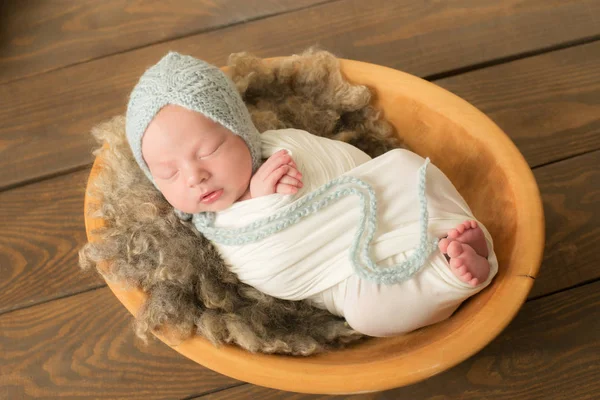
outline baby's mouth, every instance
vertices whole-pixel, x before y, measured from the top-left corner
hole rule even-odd
[[[223,193],[223,189],[219,189],[219,190],[212,191],[201,197],[200,201],[205,204],[210,204],[219,199]]]

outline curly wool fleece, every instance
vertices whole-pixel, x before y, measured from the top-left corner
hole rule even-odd
[[[107,226],[98,232],[99,241],[86,244],[80,252],[80,266],[85,269],[96,267],[105,279],[140,288],[147,294],[147,300],[136,315],[135,328],[139,337],[147,339],[150,332],[165,334],[174,343],[196,334],[204,336],[215,344],[232,343],[253,352],[277,353],[308,355],[344,346],[363,337],[348,327],[343,320],[303,302],[285,301],[268,296],[241,282],[229,270],[211,243],[195,231],[191,223],[181,221],[173,214],[173,209],[144,175],[135,161],[125,137],[124,117],[118,117],[95,128],[92,132],[100,145],[107,143],[107,148],[99,149],[94,153],[102,157],[102,168],[93,185],[88,188],[90,197],[102,199],[101,205],[89,211],[104,220]],[[236,54],[229,57],[230,76],[242,95],[255,125],[259,131],[292,127],[305,130],[322,136],[348,142],[374,157],[401,145],[390,124],[380,118],[380,112],[370,106],[371,94],[367,87],[349,84],[341,74],[338,60],[328,52],[311,49],[300,55],[287,57],[276,63],[269,63],[247,54]]]

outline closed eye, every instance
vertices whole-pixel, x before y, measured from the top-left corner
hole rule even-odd
[[[222,144],[221,144],[211,152],[206,155],[200,155],[199,158],[203,159],[208,158],[217,153],[218,151],[222,146]]]
[[[164,180],[172,180],[176,178],[179,174],[179,171],[174,171],[174,172],[166,174],[161,174],[161,176],[158,176],[159,179]]]

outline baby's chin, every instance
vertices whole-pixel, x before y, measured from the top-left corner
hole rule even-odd
[[[231,207],[233,203],[231,201],[227,201],[227,199],[220,199],[212,204],[207,205],[200,203],[196,205],[182,205],[179,207],[171,203],[173,207],[179,210],[189,214],[195,214],[205,212],[218,212],[223,211]]]
[[[230,207],[231,205],[230,203],[229,205],[219,206],[214,205],[210,207],[206,207],[186,208],[184,209],[173,206],[175,208],[186,213],[191,214],[195,214],[205,212],[219,212],[224,210]]]
[[[218,212],[223,211],[229,208],[233,204],[226,204],[228,205],[218,206],[214,205],[211,207],[204,207],[196,209],[196,211],[190,213],[192,214],[204,212]]]

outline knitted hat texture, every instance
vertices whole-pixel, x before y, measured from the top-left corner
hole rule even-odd
[[[261,162],[261,145],[260,136],[252,121],[247,109],[233,82],[218,68],[194,57],[180,54],[176,52],[169,52],[156,64],[146,70],[131,93],[126,114],[126,136],[134,156],[140,167],[149,179],[155,184],[149,169],[142,156],[142,137],[151,121],[163,107],[170,104],[177,105],[200,113],[225,127],[245,141],[250,151],[253,165],[253,172],[257,170]]]

